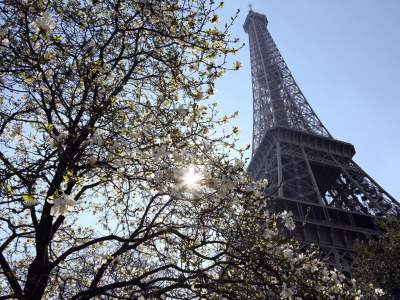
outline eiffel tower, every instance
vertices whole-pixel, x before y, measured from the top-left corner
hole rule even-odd
[[[361,239],[368,235],[378,234],[374,219],[390,214],[397,215],[400,211],[400,204],[353,161],[355,150],[353,144],[334,139],[310,106],[294,79],[267,28],[268,21],[265,15],[255,12],[251,8],[243,26],[249,37],[251,63],[253,98],[253,126],[252,157],[248,170],[250,177],[256,180],[264,178],[268,179],[269,183],[266,193],[272,196],[275,209],[279,211],[285,210],[292,211],[297,228],[291,234],[305,246],[312,244],[318,245],[321,252],[331,265],[349,273],[352,251],[352,244],[355,239]]]

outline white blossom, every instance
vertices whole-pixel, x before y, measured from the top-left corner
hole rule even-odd
[[[67,137],[68,136],[64,133],[61,133],[57,135],[53,134],[51,134],[51,138],[49,142],[52,147],[56,148],[61,145],[63,144]]]
[[[322,271],[323,278],[321,279],[324,281],[328,281],[330,279],[329,274],[329,273],[326,267],[324,267],[324,269]]]
[[[103,131],[101,130],[96,130],[93,134],[88,140],[89,144],[94,145],[102,146],[104,143]]]
[[[110,163],[113,167],[119,169],[117,168],[122,168],[124,167],[126,163],[125,160],[119,157],[116,158],[111,162]]]
[[[52,77],[54,74],[54,72],[51,68],[45,71],[45,75],[48,77]]]
[[[272,229],[268,227],[264,230],[263,236],[265,237],[263,238],[270,238],[278,235],[278,231],[276,229]]]
[[[19,124],[17,125],[11,130],[10,135],[11,138],[17,138],[21,136],[22,132],[22,126],[23,128],[22,124]]]
[[[294,261],[295,260],[294,258],[294,254],[292,249],[288,248],[286,250],[285,248],[282,252],[283,256],[290,261]]]
[[[385,294],[385,292],[380,288],[376,288],[375,287],[374,292],[377,296],[384,296]]]
[[[10,42],[7,38],[6,38],[2,40],[1,43],[2,46],[7,47],[9,46]]]
[[[67,215],[66,214],[75,204],[75,202],[72,195],[70,195],[63,193],[59,198],[52,200],[48,199],[47,202],[54,205],[51,208],[50,214],[53,216]]]
[[[177,113],[177,114],[182,116],[186,115],[187,111],[187,110],[184,105],[179,105],[178,107],[173,110]]]
[[[33,29],[38,32],[41,30],[45,31],[46,32],[52,32],[54,29],[56,25],[56,23],[54,19],[49,12],[46,11],[42,16],[32,23]]]
[[[317,272],[318,270],[318,266],[315,261],[313,261],[310,267],[310,271],[313,273]]]
[[[295,228],[295,224],[292,217],[293,216],[292,212],[289,212],[285,211],[281,213],[280,216],[282,219],[284,223],[284,226],[289,230],[294,230]]]
[[[288,299],[288,298],[290,299],[293,295],[295,291],[293,288],[288,288],[286,284],[287,283],[283,283],[282,288],[282,290],[280,294],[283,299]]]

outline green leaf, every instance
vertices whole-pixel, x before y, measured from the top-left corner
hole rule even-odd
[[[49,129],[47,130],[52,131],[54,127],[55,126],[51,123],[49,123],[45,125],[46,129]]]
[[[34,199],[34,197],[33,196],[29,194],[26,194],[22,196],[22,199],[27,202],[33,201]]]
[[[6,186],[5,187],[8,193],[12,193],[13,191],[10,184],[6,184]]]

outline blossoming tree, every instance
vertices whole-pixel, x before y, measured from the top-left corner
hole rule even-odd
[[[375,293],[384,293],[384,299],[392,300],[400,298],[400,271],[398,266],[400,265],[400,226],[398,217],[389,217],[380,220],[377,224],[382,232],[380,237],[373,236],[363,241],[357,241],[353,246],[354,250],[357,254],[352,267],[352,273],[358,281],[359,287],[368,288],[373,281],[375,288]]]
[[[224,4],[201,0],[112,0],[94,1],[79,0],[61,1],[6,0],[0,2],[0,243],[0,299],[87,299],[91,298],[118,299],[202,298],[215,299],[258,298],[311,299],[352,298],[361,296],[354,287],[344,285],[344,279],[336,271],[328,271],[313,253],[301,254],[297,245],[278,234],[277,223],[292,230],[294,225],[288,213],[275,215],[264,208],[263,182],[251,183],[246,175],[241,157],[245,149],[235,149],[236,128],[225,134],[218,134],[220,126],[236,115],[217,118],[216,106],[209,98],[214,92],[214,82],[228,69],[226,57],[237,52],[236,41],[228,35],[231,24],[219,24],[218,11]],[[241,63],[236,63],[229,69],[238,69]]]

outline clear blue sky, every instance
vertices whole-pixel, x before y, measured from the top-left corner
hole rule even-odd
[[[269,22],[268,28],[271,33],[292,73],[307,99],[331,134],[337,139],[350,142],[355,146],[357,153],[354,160],[393,196],[399,200],[400,196],[399,174],[400,170],[400,128],[399,124],[400,102],[399,92],[400,86],[400,0],[340,0],[332,1],[310,0],[252,0],[253,10],[267,15]],[[247,14],[249,1],[237,0],[225,0],[225,7],[220,19],[225,20],[240,7],[241,13],[233,29],[234,36],[239,37],[246,45],[234,59],[242,62],[244,66],[240,71],[227,73],[217,84],[217,99],[220,104],[220,110],[223,114],[239,110],[239,117],[236,123],[241,129],[241,144],[251,143],[252,127],[252,99],[249,50],[247,45],[247,36],[243,30],[242,25]]]

